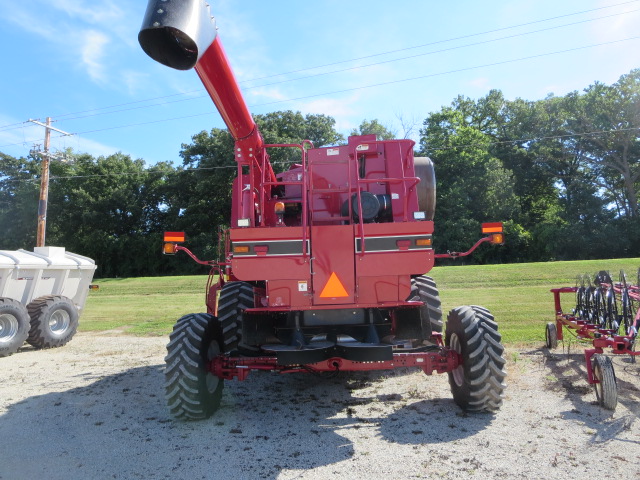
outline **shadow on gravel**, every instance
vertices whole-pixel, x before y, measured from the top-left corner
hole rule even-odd
[[[353,443],[340,433],[356,428],[367,436],[381,436],[391,442],[406,443],[444,442],[471,435],[488,424],[491,416],[479,416],[472,422],[464,419],[464,428],[458,425],[460,412],[451,400],[436,399],[409,404],[402,402],[390,406],[401,395],[356,396],[376,389],[357,391],[372,386],[385,375],[373,373],[349,374],[331,380],[307,375],[288,375],[252,374],[246,382],[226,382],[221,408],[210,420],[196,422],[176,422],[169,417],[164,402],[162,365],[135,368],[110,376],[99,376],[100,366],[96,365],[94,371],[81,375],[87,386],[32,397],[9,406],[8,411],[0,417],[0,436],[3,440],[3,450],[0,454],[0,479],[44,478],[51,479],[118,479],[207,478],[244,479],[249,478],[276,479],[282,469],[304,470],[350,460],[354,453]],[[369,407],[371,402],[387,405],[379,414]],[[446,432],[439,437],[432,436],[430,431],[443,425]]]
[[[544,347],[529,353],[543,355],[545,368],[550,372],[547,378],[547,385],[555,391],[563,392],[566,399],[570,400],[574,407],[571,411],[561,412],[562,417],[567,420],[583,422],[588,429],[594,431],[592,440],[595,444],[611,440],[626,441],[617,438],[619,433],[625,430],[629,430],[640,417],[640,363],[632,363],[628,356],[617,356],[611,355],[614,365],[618,392],[618,406],[614,412],[601,408],[597,401],[594,386],[588,383],[584,349],[579,346],[573,345],[567,350],[560,349],[551,352]],[[624,409],[626,413],[621,416],[618,412]],[[640,440],[632,443],[640,446]]]
[[[402,408],[385,418],[381,419],[380,431],[382,436],[390,442],[414,445],[444,443],[470,437],[487,428],[494,419],[494,415],[489,413],[466,414],[450,399],[433,399],[417,402]]]

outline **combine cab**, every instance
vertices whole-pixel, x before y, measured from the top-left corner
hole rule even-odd
[[[491,312],[479,306],[458,307],[449,313],[445,334],[437,285],[426,273],[433,267],[436,258],[466,256],[483,242],[502,243],[502,224],[484,224],[482,238],[466,253],[435,254],[432,245],[435,187],[434,167],[429,158],[414,158],[412,140],[378,141],[374,135],[351,136],[346,145],[317,149],[306,139],[295,145],[266,145],[246,106],[219,39],[208,5],[202,0],[175,2],[150,0],[138,40],[146,53],[159,62],[182,71],[194,67],[235,140],[237,175],[232,192],[231,228],[220,236],[226,252],[224,261],[200,261],[183,245],[184,235],[177,231],[165,234],[165,253],[185,252],[197,261],[212,267],[207,293],[207,313],[191,314],[178,320],[167,348],[166,391],[170,410],[176,418],[193,419],[209,417],[219,406],[224,379],[244,380],[250,371],[301,372],[331,372],[419,367],[427,374],[448,372],[455,401],[467,411],[493,411],[501,406],[505,385],[503,345]],[[301,160],[284,173],[276,174],[269,161],[269,148],[297,148]]]

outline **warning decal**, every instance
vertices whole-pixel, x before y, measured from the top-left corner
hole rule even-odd
[[[320,295],[321,298],[327,298],[348,297],[349,295],[341,282],[335,272],[333,272],[330,277]]]

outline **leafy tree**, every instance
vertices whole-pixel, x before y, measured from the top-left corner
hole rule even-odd
[[[390,140],[396,138],[396,133],[392,131],[387,127],[379,123],[380,122],[376,119],[369,121],[365,119],[360,125],[357,129],[352,129],[350,135],[364,135],[375,134],[378,140]]]
[[[16,158],[0,153],[0,249],[12,250],[32,246],[36,243],[37,220],[38,210],[40,163],[38,159],[32,157],[24,158]]]
[[[514,192],[515,186],[512,173],[503,167],[500,161],[490,154],[491,138],[475,126],[469,125],[468,118],[458,108],[446,107],[439,112],[431,114],[425,121],[421,141],[421,153],[431,155],[434,161],[437,183],[438,198],[435,221],[436,234],[435,245],[436,250],[465,251],[477,240],[480,223],[488,221],[507,220],[517,216],[519,207]],[[489,258],[490,252],[480,252],[474,259]]]
[[[606,190],[606,200],[615,205],[618,215],[631,218],[639,216],[638,197],[640,177],[640,137],[638,133],[640,126],[640,68],[626,75],[621,76],[618,82],[610,86],[605,85],[598,82],[586,89],[584,95],[576,101],[575,122],[575,130],[584,136],[584,143],[589,153],[588,160],[592,169],[598,180],[598,187]]]

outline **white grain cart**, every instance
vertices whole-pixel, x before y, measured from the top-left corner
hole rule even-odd
[[[12,251],[0,250],[0,357],[11,355],[19,349],[25,341],[37,348],[49,348],[62,346],[71,340],[77,329],[79,314],[84,305],[96,267],[95,263],[92,259],[66,251],[61,247],[36,247],[33,252],[22,250]]]

